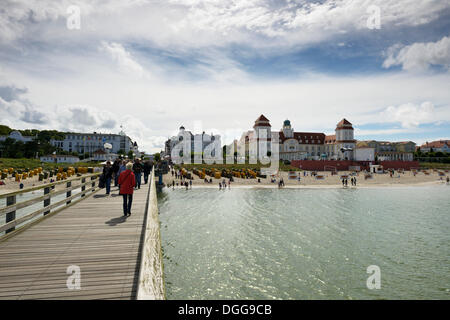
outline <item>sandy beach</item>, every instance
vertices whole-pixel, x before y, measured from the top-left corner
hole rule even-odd
[[[409,171],[402,173],[395,173],[391,178],[389,173],[379,174],[372,174],[372,178],[366,179],[364,173],[360,172],[353,176],[348,172],[338,172],[338,175],[333,175],[329,172],[317,172],[317,175],[323,176],[323,179],[318,179],[309,172],[304,176],[302,171],[300,181],[288,178],[289,172],[280,172],[276,179],[277,182],[272,183],[270,177],[266,178],[260,178],[260,184],[257,179],[250,179],[234,178],[234,182],[231,183],[231,187],[248,188],[260,187],[261,188],[278,188],[278,182],[281,177],[284,180],[285,188],[343,188],[341,176],[348,175],[348,188],[352,188],[350,180],[354,176],[357,181],[356,187],[372,187],[407,186],[416,186],[445,184],[448,173],[444,177],[440,177],[437,172],[429,171],[429,176],[422,172],[420,172],[415,175]],[[214,188],[218,189],[218,185],[224,178],[218,179],[212,178],[212,183],[206,183],[196,175],[193,175],[192,185],[194,189],[200,187]],[[176,178],[169,173],[163,176],[163,182],[167,185],[171,185],[173,181],[180,184],[180,180]],[[228,178],[224,179],[228,184]],[[208,179],[212,177],[206,176]]]

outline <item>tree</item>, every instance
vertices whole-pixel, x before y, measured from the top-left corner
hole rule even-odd
[[[13,130],[9,127],[5,125],[0,125],[0,135],[9,135]]]
[[[134,154],[132,150],[130,150],[127,155],[128,155],[129,160],[130,159],[134,159],[134,155],[133,157]]]

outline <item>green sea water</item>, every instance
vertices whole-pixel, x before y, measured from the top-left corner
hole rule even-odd
[[[450,299],[450,186],[441,186],[356,189],[237,189],[222,191],[215,189],[172,190],[166,188],[158,197],[164,258],[164,273],[168,299]],[[381,289],[368,289],[366,283],[368,277],[367,268],[370,264],[380,267]]]

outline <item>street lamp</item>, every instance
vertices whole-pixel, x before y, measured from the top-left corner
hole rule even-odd
[[[40,158],[38,156],[39,151],[40,141],[38,139],[38,135],[36,135],[37,144],[36,159]]]

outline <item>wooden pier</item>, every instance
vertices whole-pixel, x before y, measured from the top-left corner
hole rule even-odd
[[[149,205],[150,189],[154,188],[154,178],[150,177],[148,185],[141,185],[141,189],[134,191],[132,213],[128,218],[123,217],[122,198],[116,188],[112,187],[111,196],[105,196],[105,189],[97,190],[80,201],[56,213],[51,213],[21,232],[0,242],[0,299],[136,299],[139,291],[139,279],[145,271],[141,269],[141,257],[146,245],[144,238],[148,227],[147,217]],[[161,269],[151,273],[158,274],[157,282],[162,283],[162,262],[160,259]],[[79,270],[79,288],[73,285],[77,281],[72,281],[75,276],[74,270]],[[164,299],[164,292],[160,290],[158,294],[150,295],[155,299]],[[159,238],[159,226],[153,225]],[[153,255],[158,258],[162,255],[157,250]],[[159,288],[164,288],[160,283]],[[156,202],[155,198],[151,201]]]

